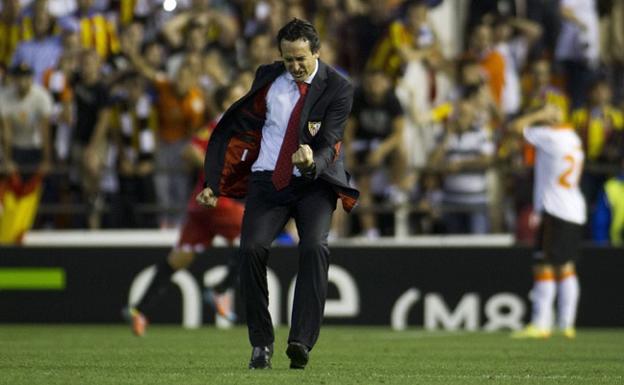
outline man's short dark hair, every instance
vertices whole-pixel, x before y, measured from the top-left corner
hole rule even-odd
[[[311,53],[317,53],[320,48],[320,41],[318,33],[312,24],[306,21],[295,18],[280,29],[277,35],[277,43],[281,53],[281,40],[294,41],[303,39],[309,42]]]
[[[403,5],[405,11],[413,7],[423,7],[421,6],[429,7],[428,1],[426,0],[407,0]]]
[[[9,74],[15,77],[29,77],[33,76],[33,72],[31,68],[31,67],[24,63],[20,63],[20,64],[14,66],[9,69]]]

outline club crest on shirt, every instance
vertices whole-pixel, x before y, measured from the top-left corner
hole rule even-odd
[[[320,121],[318,122],[309,121],[308,124],[308,129],[311,135],[314,136],[318,133],[321,127],[321,123]]]

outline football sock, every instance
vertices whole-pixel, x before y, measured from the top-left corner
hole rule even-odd
[[[536,276],[531,295],[532,303],[532,322],[534,326],[541,329],[550,330],[553,322],[553,308],[556,292],[556,285],[552,272],[547,272]]]
[[[577,308],[580,291],[580,287],[577,276],[573,273],[571,273],[561,278],[561,279],[558,283],[558,316],[559,326],[562,330],[574,326],[575,322]]]
[[[240,260],[240,256],[238,252],[234,252],[236,253],[231,254],[228,260],[228,269],[226,277],[218,284],[214,287],[214,291],[221,294],[228,290],[228,289],[233,288],[237,285],[238,281]]]
[[[143,313],[153,305],[156,299],[166,292],[167,288],[171,285],[171,277],[175,271],[174,271],[165,258],[161,263],[156,265],[156,272],[144,295],[135,307],[138,310]]]

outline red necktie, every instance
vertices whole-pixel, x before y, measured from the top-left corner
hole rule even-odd
[[[308,84],[304,82],[298,82],[297,85],[299,89],[300,96],[291,113],[283,141],[280,150],[274,171],[272,177],[272,181],[275,187],[278,191],[287,186],[290,182],[293,172],[292,155],[296,152],[299,143],[298,132],[298,128],[300,121],[300,116],[303,106],[308,88]]]

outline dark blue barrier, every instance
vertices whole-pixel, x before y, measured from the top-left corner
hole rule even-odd
[[[392,325],[396,328],[424,325],[428,329],[446,329],[493,330],[516,327],[527,319],[530,312],[528,293],[531,287],[530,250],[523,248],[474,248],[470,247],[424,248],[398,248],[332,248],[329,297],[326,312],[326,324],[351,324]],[[165,248],[30,248],[0,248],[0,277],[5,277],[5,282],[0,281],[0,322],[103,323],[121,322],[120,310],[127,301],[131,285],[135,283],[135,291],[146,284],[136,277],[146,267],[164,258],[169,250]],[[620,278],[624,270],[624,253],[623,249],[589,248],[584,250],[578,269],[582,288],[578,319],[578,326],[623,327],[624,323],[624,281]],[[200,256],[190,270],[179,276],[180,289],[171,290],[150,317],[153,322],[185,322],[190,326],[214,321],[214,313],[197,298],[205,284],[220,273],[213,268],[225,264],[231,249],[215,248]],[[272,251],[269,266],[275,277],[271,281],[271,303],[275,306],[273,313],[280,323],[287,323],[289,291],[296,273],[296,249],[277,248]],[[63,275],[62,285],[49,287],[13,287],[6,277],[27,268],[51,268]],[[194,321],[187,317],[200,317]],[[241,311],[240,300],[237,307]]]

